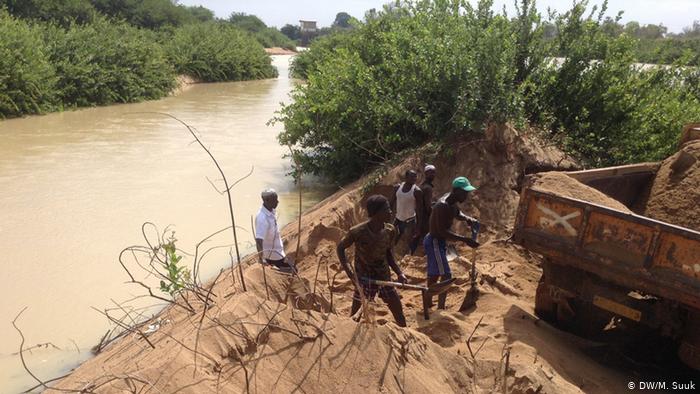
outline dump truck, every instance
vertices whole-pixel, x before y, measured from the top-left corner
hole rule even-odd
[[[700,370],[700,232],[643,216],[559,195],[535,187],[523,186],[514,228],[513,241],[543,256],[543,273],[536,292],[535,311],[538,316],[569,330],[587,335],[596,330],[602,330],[615,321],[641,326],[650,331],[671,339],[678,345],[678,355],[681,361],[693,369]],[[633,209],[650,187],[661,163],[644,163],[565,173],[583,184],[594,188]],[[685,126],[680,144],[700,138],[700,123]]]

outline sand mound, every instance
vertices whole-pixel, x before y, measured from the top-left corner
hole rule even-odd
[[[484,235],[490,237],[502,237],[511,233],[519,200],[519,194],[525,175],[544,170],[557,170],[564,171],[577,169],[577,165],[559,150],[541,143],[535,134],[520,132],[507,125],[493,125],[486,130],[485,138],[450,141],[446,143],[443,150],[435,156],[428,152],[408,157],[404,162],[389,170],[380,183],[372,192],[379,192],[389,196],[392,190],[390,186],[400,182],[407,169],[421,170],[426,162],[437,166],[437,174],[434,184],[434,194],[435,198],[451,190],[451,181],[458,176],[465,176],[479,189],[473,195],[470,201],[462,205],[462,211],[479,219],[482,225],[481,230]],[[456,222],[455,227],[458,231],[467,232],[467,226]],[[403,253],[402,247],[396,250]]]
[[[407,168],[421,168],[426,161],[437,165],[436,194],[447,192],[454,176],[465,175],[480,188],[464,209],[481,220],[485,230],[479,250],[458,246],[456,258],[450,263],[456,283],[448,292],[446,310],[432,310],[430,320],[423,320],[421,292],[400,290],[408,328],[398,328],[385,305],[379,299],[369,304],[370,323],[357,324],[348,317],[353,286],[336,260],[335,244],[349,227],[366,219],[361,205],[366,178],[346,187],[304,214],[300,234],[295,222],[282,230],[289,254],[299,269],[300,278],[274,273],[255,264],[245,269],[248,293],[240,293],[240,283],[227,274],[213,289],[215,304],[203,314],[201,302],[195,315],[173,307],[161,312],[161,328],[149,336],[155,350],[136,334],[123,338],[59,383],[60,388],[79,389],[101,385],[98,391],[115,392],[119,390],[153,392],[247,392],[309,392],[502,392],[531,393],[622,392],[629,380],[588,356],[592,344],[552,328],[533,316],[535,290],[541,274],[539,257],[518,246],[496,238],[506,238],[512,226],[524,174],[543,169],[572,169],[573,164],[554,148],[542,148],[537,141],[506,126],[489,128],[485,140],[456,141],[452,146],[454,154],[425,155],[419,152],[390,170],[369,193],[388,192]],[[425,284],[426,258],[397,253],[397,259],[412,284]],[[472,263],[477,266],[480,297],[475,307],[463,313],[457,311],[470,284],[468,277]],[[302,240],[299,252],[294,251],[297,240]]]
[[[296,53],[295,51],[279,47],[272,47],[268,48],[265,48],[265,52],[269,55],[295,55]]]
[[[656,174],[644,212],[644,216],[700,231],[700,142],[692,142],[687,144],[678,152],[664,161]]]
[[[401,329],[394,325],[376,326],[358,324],[347,318],[315,312],[301,312],[283,304],[262,300],[251,292],[237,295],[225,308],[211,310],[201,329],[197,342],[196,327],[177,311],[169,310],[164,317],[180,322],[166,326],[151,335],[150,340],[157,348],[151,350],[142,339],[129,338],[81,366],[81,375],[100,378],[81,380],[76,373],[60,383],[59,388],[76,389],[99,386],[98,392],[137,391],[152,392],[246,392],[246,387],[252,392],[312,392],[319,393],[336,391],[355,392],[465,392],[470,384],[468,363],[458,355],[445,351],[422,334],[410,329]],[[198,358],[195,370],[194,352],[189,349],[196,349]]]
[[[566,197],[573,198],[604,206],[625,212],[632,213],[625,205],[597,190],[588,186],[561,172],[547,172],[533,175],[529,179],[531,187]]]
[[[245,270],[246,283],[248,292],[252,292],[262,299],[268,299],[277,302],[289,305],[297,309],[303,310],[330,311],[330,303],[322,295],[313,293],[311,288],[312,284],[307,279],[287,274],[281,273],[269,267],[264,268],[259,264],[255,264]]]

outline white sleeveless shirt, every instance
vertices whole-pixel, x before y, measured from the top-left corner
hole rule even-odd
[[[396,193],[396,217],[398,220],[405,221],[410,220],[415,218],[416,214],[416,206],[414,193],[417,187],[415,183],[407,193],[402,191],[405,183],[401,183]]]

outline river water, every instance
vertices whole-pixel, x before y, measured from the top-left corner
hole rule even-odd
[[[260,208],[260,190],[273,186],[280,194],[279,216],[282,225],[297,216],[298,199],[294,183],[286,174],[291,167],[276,139],[283,125],[266,125],[282,102],[287,102],[294,82],[287,77],[290,56],[273,56],[281,77],[273,80],[194,85],[178,95],[157,101],[78,110],[0,122],[0,247],[2,284],[0,310],[0,392],[17,392],[37,383],[25,373],[17,354],[21,338],[10,322],[26,306],[17,323],[26,338],[25,347],[48,343],[52,344],[25,352],[28,365],[38,377],[45,380],[63,374],[91,355],[90,351],[109,327],[107,320],[90,307],[102,309],[114,306],[111,300],[121,301],[142,293],[136,286],[123,283],[128,279],[117,260],[120,250],[131,245],[144,245],[140,225],[148,220],[162,229],[172,224],[179,248],[192,252],[197,241],[230,224],[226,197],[215,191],[209,181],[222,188],[216,168],[183,126],[170,119],[149,112],[167,112],[197,128],[203,141],[216,156],[230,181],[246,175],[253,167],[253,174],[234,188],[234,207],[238,225],[249,229],[251,216]],[[329,194],[329,188],[306,181],[303,201],[306,208]],[[203,278],[230,264],[224,253],[207,258],[202,267]],[[253,236],[241,229],[238,239],[243,250],[251,250]],[[229,231],[212,241],[211,246],[233,242]]]

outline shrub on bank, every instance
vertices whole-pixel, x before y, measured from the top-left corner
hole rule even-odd
[[[45,45],[41,29],[35,25],[31,25],[24,21],[13,18],[5,11],[0,8],[0,65],[0,118],[18,116],[25,114],[34,114],[52,110],[56,104],[56,97],[54,88],[55,80],[55,71],[49,59],[49,48]]]
[[[530,107],[530,115],[535,124],[546,129],[563,140],[564,147],[579,156],[584,163],[594,166],[601,166],[663,159],[675,151],[679,132],[683,124],[700,118],[700,101],[693,94],[694,85],[684,82],[693,70],[678,66],[640,67],[635,52],[636,41],[629,36],[610,37],[601,28],[602,14],[584,17],[588,13],[584,2],[557,18],[555,23],[560,33],[555,40],[556,50],[564,56],[560,64],[540,67],[530,78],[536,93],[528,98],[529,103],[538,103],[538,108]]]
[[[588,165],[598,166],[660,159],[674,151],[681,124],[700,119],[699,72],[677,65],[643,70],[636,66],[635,41],[626,35],[612,37],[603,31],[605,4],[599,12],[587,10],[587,1],[576,3],[571,11],[555,17],[548,25],[554,24],[558,33],[554,40],[544,38],[545,25],[531,0],[521,0],[515,17],[493,13],[491,0],[481,0],[475,8],[464,0],[420,0],[385,7],[384,11],[372,14],[355,31],[316,41],[309,51],[298,56],[293,67],[294,76],[306,77],[307,83],[297,87],[293,93],[295,101],[282,109],[276,119],[285,123],[285,130],[278,136],[281,143],[294,145],[303,152],[304,169],[343,183],[402,151],[429,141],[444,141],[451,135],[480,132],[489,122],[527,123],[545,130]],[[545,58],[550,53],[560,54],[564,60]]]
[[[100,17],[91,24],[82,25],[73,24],[66,30],[51,26],[47,27],[47,40],[51,45],[50,59],[57,70],[56,93],[65,106],[79,106],[104,105],[121,102],[133,102],[163,97],[171,91],[175,83],[175,75],[162,47],[155,40],[152,32],[136,28],[123,22],[112,22]]]
[[[283,108],[278,117],[286,125],[279,137],[281,143],[296,145],[303,151],[304,169],[342,182],[352,179],[397,152],[417,146],[429,140],[442,140],[453,134],[479,130],[484,122],[520,118],[522,110],[515,81],[518,74],[516,59],[517,25],[511,23],[508,17],[490,12],[491,2],[481,2],[475,9],[466,1],[460,9],[457,1],[422,1],[405,3],[398,7],[387,7],[352,32],[317,40],[308,52],[300,55],[294,66],[295,75],[308,75],[307,83],[296,88],[294,102]]]
[[[178,73],[190,75],[207,82],[226,81],[235,81],[253,79],[271,78],[277,76],[277,71],[271,64],[271,60],[261,45],[247,34],[235,27],[224,23],[201,23],[182,26],[175,30],[170,40],[165,44],[167,49],[168,57]]]

